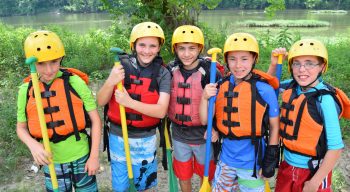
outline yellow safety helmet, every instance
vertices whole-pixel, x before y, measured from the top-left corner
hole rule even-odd
[[[130,37],[130,47],[133,52],[134,48],[134,44],[138,38],[145,37],[157,37],[161,39],[160,47],[161,46],[163,45],[165,40],[164,33],[161,27],[157,24],[153,22],[143,22],[134,26],[131,32]]]
[[[26,58],[28,58],[32,56],[35,56],[38,60],[38,62],[41,62],[53,60],[61,57],[65,56],[65,52],[63,44],[58,36],[53,32],[44,30],[40,30],[32,33],[27,37],[24,43],[24,49]]]
[[[201,51],[203,50],[204,46],[204,36],[202,32],[198,27],[191,25],[182,25],[184,26],[180,26],[176,29],[175,30],[172,37],[172,51],[174,54],[175,44],[180,43],[196,43],[201,45],[202,47]]]
[[[291,67],[292,61],[294,57],[303,56],[316,56],[320,57],[324,59],[325,67],[324,71],[322,73],[326,72],[328,67],[328,53],[326,48],[323,43],[317,40],[313,39],[304,39],[298,41],[292,45],[288,54],[288,69],[290,73],[291,71]]]
[[[248,51],[253,52],[257,54],[255,63],[257,63],[259,56],[259,46],[257,41],[255,37],[252,35],[248,33],[235,33],[228,37],[228,38],[225,43],[224,48],[224,58],[226,63],[227,63],[226,58],[226,54],[231,51]]]

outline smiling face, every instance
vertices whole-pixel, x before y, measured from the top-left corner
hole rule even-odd
[[[295,79],[299,85],[303,87],[307,86],[312,87],[316,86],[318,83],[317,79],[320,72],[321,73],[323,69],[324,71],[324,66],[325,66],[324,62],[316,56],[300,56],[293,58],[293,61],[291,65],[292,73]]]
[[[37,71],[39,74],[40,81],[47,83],[49,83],[55,78],[57,73],[59,70],[62,57],[60,58],[48,61],[42,62],[37,63],[36,66]]]
[[[137,39],[136,43],[135,48],[137,54],[137,58],[139,62],[142,66],[146,66],[152,62],[153,60],[158,54],[160,50],[160,41],[158,37],[142,37],[138,39]]]
[[[175,47],[175,51],[178,57],[181,61],[182,62],[185,69],[190,70],[195,68],[198,64],[198,62],[196,62],[200,53],[202,46],[196,43],[177,43]]]
[[[242,79],[248,75],[251,71],[256,57],[255,55],[248,51],[231,51],[227,53],[227,63],[231,73],[233,74],[235,79]]]

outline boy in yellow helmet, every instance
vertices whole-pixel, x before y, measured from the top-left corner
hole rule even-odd
[[[199,118],[199,105],[203,90],[205,85],[209,83],[210,71],[210,66],[211,60],[199,57],[204,47],[204,37],[202,32],[198,27],[190,25],[179,26],[173,33],[172,42],[172,50],[175,55],[175,60],[167,66],[172,73],[171,94],[168,112],[168,116],[171,121],[171,125],[174,153],[174,157],[173,166],[175,174],[179,179],[180,186],[182,191],[187,192],[192,191],[191,180],[193,173],[197,174],[202,180],[204,173],[205,155],[206,147],[205,143],[206,127],[208,126],[202,124]],[[211,158],[209,175],[210,181],[213,177],[215,166],[212,152]],[[213,128],[212,141],[214,142],[219,138],[217,133]],[[216,80],[222,78],[218,71]]]
[[[219,161],[216,166],[215,174],[212,186],[212,191],[218,192],[225,191],[251,191],[259,192],[264,191],[264,183],[261,177],[272,177],[274,173],[274,168],[277,163],[278,145],[278,137],[279,109],[277,100],[274,89],[278,87],[278,80],[275,78],[261,71],[254,69],[259,57],[259,48],[258,43],[254,36],[247,33],[233,33],[226,41],[224,47],[224,57],[231,74],[218,84],[207,84],[203,92],[200,107],[200,118],[203,123],[207,123],[208,99],[213,96],[216,96],[215,111],[216,125],[219,131],[224,136]],[[257,173],[262,166],[262,175]],[[268,136],[268,142],[263,138]],[[272,161],[269,159],[277,159]]]
[[[44,165],[45,179],[45,183],[47,191],[52,191],[52,186],[48,167],[49,161],[49,157],[52,157],[58,180],[59,191],[71,191],[73,186],[76,191],[97,191],[96,175],[99,168],[99,149],[101,130],[101,122],[97,111],[97,107],[91,91],[83,80],[78,76],[68,70],[60,68],[62,60],[65,55],[64,47],[59,37],[54,33],[50,31],[37,31],[29,35],[25,41],[24,48],[26,58],[34,56],[38,59],[36,66],[37,71],[39,75],[39,84],[41,91],[46,123],[47,124],[52,154],[48,154],[44,149],[43,145],[40,141],[42,139],[31,80],[21,85],[18,92],[17,117],[17,134],[23,143],[25,143],[30,150],[37,165]],[[89,119],[91,120],[91,151],[89,147],[89,136],[85,129],[88,125]]]
[[[323,43],[315,39],[303,39],[293,44],[288,55],[288,70],[291,74],[292,79],[283,81],[280,87],[283,92],[282,97],[280,133],[284,148],[283,151],[284,159],[279,168],[275,190],[283,192],[302,191],[331,191],[331,184],[332,170],[340,157],[342,149],[344,145],[342,140],[339,119],[342,116],[349,118],[349,109],[350,101],[343,92],[331,86],[322,80],[322,74],[327,71],[328,63],[328,55],[327,50]],[[274,73],[276,69],[276,59],[273,55],[282,54],[286,56],[287,54],[284,48],[273,49],[272,61],[270,66],[269,73]]]
[[[163,61],[159,54],[161,47],[165,41],[163,30],[158,24],[151,22],[143,22],[134,26],[130,36],[130,47],[133,54],[120,56],[122,65],[113,68],[108,78],[98,93],[98,104],[101,106],[108,104],[108,110],[107,114],[110,125],[109,144],[109,148],[111,156],[112,180],[112,187],[114,191],[126,191],[129,187],[128,175],[124,149],[124,145],[121,126],[121,119],[119,109],[119,104],[125,107],[130,149],[131,159],[135,186],[137,190],[143,191],[152,189],[156,187],[157,183],[156,129],[159,125],[161,120],[166,114],[169,102],[170,84],[171,77],[169,72],[163,65]],[[123,81],[126,91],[122,92],[116,89],[116,84]]]

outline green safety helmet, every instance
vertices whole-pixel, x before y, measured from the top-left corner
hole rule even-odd
[[[248,33],[235,33],[228,37],[228,38],[225,43],[224,48],[224,58],[226,63],[227,63],[226,59],[226,55],[228,52],[235,51],[246,51],[253,52],[257,54],[255,63],[257,63],[259,56],[259,46],[257,41],[255,37],[252,35]]]
[[[161,27],[157,24],[153,22],[143,22],[134,26],[131,32],[130,37],[130,48],[133,52],[134,50],[134,44],[138,38],[145,37],[157,37],[161,39],[160,46],[162,46],[163,45],[165,40],[164,33]]]
[[[65,56],[65,52],[63,44],[58,36],[53,32],[44,30],[40,30],[32,33],[27,37],[24,43],[24,49],[26,58],[28,58],[32,56],[35,56],[38,60],[38,62],[43,62],[52,60],[60,58],[64,56]]]
[[[322,73],[326,72],[328,67],[328,53],[326,48],[323,43],[317,40],[313,39],[304,39],[298,41],[292,45],[288,54],[288,69],[290,73],[291,71],[291,66],[293,58],[300,56],[317,56],[323,58],[325,64],[325,68]]]
[[[184,25],[182,26],[181,26],[176,29],[175,30],[172,37],[172,51],[174,54],[175,45],[178,43],[196,43],[201,45],[202,47],[201,51],[203,50],[204,46],[204,36],[202,32],[198,27],[191,25]]]

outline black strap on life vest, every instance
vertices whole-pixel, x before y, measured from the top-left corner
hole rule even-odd
[[[67,100],[70,116],[71,118],[74,131],[74,134],[76,138],[76,141],[79,141],[81,139],[80,137],[78,128],[76,120],[74,113],[73,105],[72,103],[70,91],[69,86],[70,88],[69,80],[69,76],[70,78],[71,74],[64,71],[62,77],[64,81],[64,89],[66,94]]]

